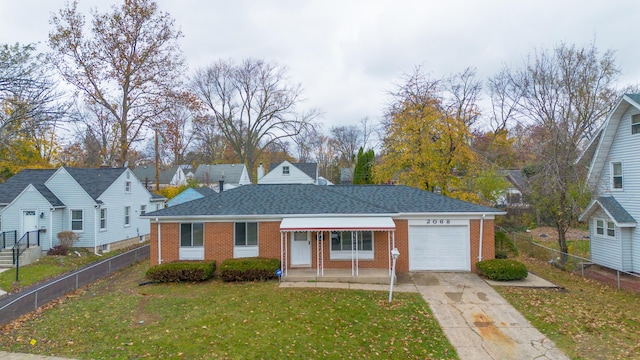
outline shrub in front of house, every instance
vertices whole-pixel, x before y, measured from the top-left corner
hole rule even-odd
[[[491,259],[478,262],[476,265],[479,271],[479,274],[491,280],[499,281],[520,280],[526,278],[528,274],[528,272],[525,265],[517,260],[507,259]]]
[[[250,258],[244,258],[228,259],[222,262],[220,269],[220,276],[222,280],[227,282],[250,281],[263,281],[277,278],[276,272],[280,267],[280,260],[278,259],[255,257]]]
[[[72,231],[62,231],[57,233],[57,237],[61,246],[63,246],[67,248],[69,248],[73,247],[74,243],[79,239],[79,235],[76,232]]]
[[[153,266],[147,270],[146,277],[151,280],[157,282],[192,282],[210,280],[216,268],[216,261],[177,261],[175,262],[165,263]]]
[[[65,256],[68,254],[69,248],[65,246],[61,245],[57,245],[51,248],[47,251],[47,255],[51,255],[55,256],[60,255]]]

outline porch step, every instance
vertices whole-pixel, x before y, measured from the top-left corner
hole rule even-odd
[[[11,250],[3,249],[0,253],[0,268],[14,267],[13,266],[13,257],[12,252]]]
[[[290,282],[327,282],[350,283],[375,284],[390,284],[390,277],[388,274],[388,270],[380,270],[360,269],[358,276],[351,276],[351,270],[324,270],[324,276],[316,276],[316,270],[310,271],[310,270],[288,269],[288,276],[283,276],[281,281]]]

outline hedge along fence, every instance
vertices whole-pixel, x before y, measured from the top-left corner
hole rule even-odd
[[[220,276],[222,280],[227,282],[244,281],[263,281],[277,278],[276,272],[280,267],[280,259],[265,258],[257,257],[250,258],[246,258],[228,259],[222,262],[220,269]]]
[[[146,273],[146,277],[151,280],[157,282],[188,282],[205,281],[211,279],[216,268],[216,261],[177,261],[175,262],[165,263],[154,266],[148,269]]]

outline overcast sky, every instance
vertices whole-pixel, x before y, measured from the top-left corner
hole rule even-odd
[[[622,68],[621,85],[640,83],[640,47],[636,44],[640,14],[640,1],[632,0],[566,0],[505,0],[430,1],[374,0],[350,1],[346,0],[280,1],[157,0],[161,9],[171,14],[184,35],[181,46],[191,71],[206,66],[220,58],[239,60],[249,57],[258,57],[287,66],[291,81],[303,84],[305,100],[304,108],[317,107],[324,112],[323,121],[326,130],[332,125],[355,124],[363,117],[379,119],[387,99],[386,93],[418,64],[435,78],[462,71],[467,67],[474,67],[482,80],[496,73],[503,63],[518,67],[534,48],[551,48],[560,43],[583,45],[594,42],[601,51],[608,49],[616,50],[617,64]],[[51,14],[64,6],[66,0],[0,0],[0,43],[40,43],[39,50],[45,52]],[[102,12],[121,2],[113,0],[78,0],[80,10],[89,17],[88,9],[96,7]]]

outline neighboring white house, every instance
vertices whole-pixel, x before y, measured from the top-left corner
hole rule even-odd
[[[26,169],[13,176],[0,186],[0,225],[2,231],[17,231],[19,237],[26,232],[40,229],[42,249],[46,250],[58,244],[57,234],[62,231],[72,230],[79,234],[79,240],[74,246],[92,248],[96,251],[107,251],[113,248],[125,247],[144,239],[150,232],[149,219],[140,219],[140,215],[163,208],[165,198],[152,195],[128,168],[97,168],[91,169],[62,167],[58,169]]]
[[[219,192],[219,187],[222,180],[224,189],[232,189],[243,185],[252,184],[245,164],[200,164],[195,173],[195,178],[200,184],[213,189]]]
[[[524,177],[521,170],[504,170],[503,174],[509,185],[505,191],[501,193],[496,202],[496,206],[515,207],[522,208],[529,207],[529,204],[525,202],[523,195],[526,184]]]
[[[640,94],[628,94],[622,96],[609,115],[598,135],[585,152],[586,156],[593,154],[590,164],[587,181],[592,190],[592,201],[580,217],[580,221],[588,221],[590,230],[591,260],[597,264],[621,271],[640,272],[640,231],[637,227],[636,219],[640,217]],[[583,155],[577,163],[585,160]]]
[[[317,163],[291,163],[288,161],[283,161],[282,163],[276,164],[271,164],[270,168],[268,173],[264,174],[264,169],[261,163],[258,168],[258,184],[304,184],[327,185],[333,185],[331,182],[324,178],[318,176],[318,167]]]

